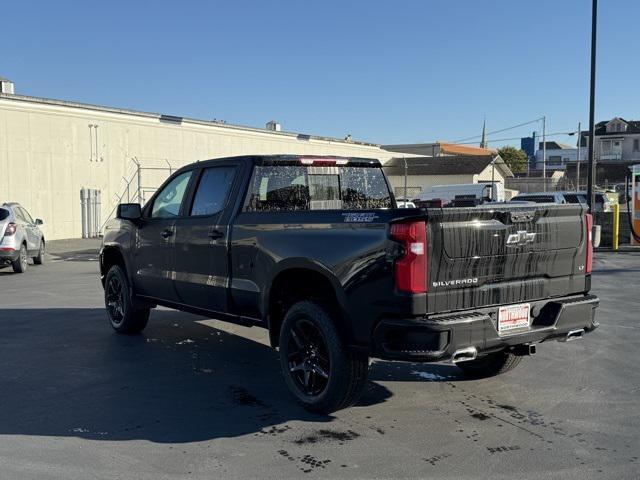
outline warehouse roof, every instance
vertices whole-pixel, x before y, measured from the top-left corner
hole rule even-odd
[[[213,120],[205,120],[148,112],[70,101],[51,99],[47,98],[12,94],[6,94],[0,93],[0,100],[7,100],[19,102],[23,102],[90,110],[100,112],[120,114],[148,118],[155,118],[164,123],[179,125],[185,122],[198,124],[259,133],[283,136],[295,137],[301,140],[320,140],[353,145],[379,147],[378,144],[328,137],[289,132],[277,131],[269,130],[265,128],[259,128],[226,123],[225,121]]]
[[[513,176],[512,172],[499,155],[468,155],[464,156],[417,157],[409,158],[392,158],[383,166],[387,175],[398,176],[404,175],[405,171],[405,160],[407,165],[407,174],[412,175],[451,175],[478,174],[483,171],[496,159],[495,165],[505,176]]]

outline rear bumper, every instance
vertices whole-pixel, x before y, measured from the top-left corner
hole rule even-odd
[[[581,330],[586,334],[599,326],[595,318],[595,310],[600,303],[596,295],[578,295],[556,299],[529,302],[531,306],[531,328],[525,332],[500,335],[497,330],[497,320],[498,306],[438,315],[415,319],[382,319],[374,330],[371,355],[378,358],[423,362],[430,362],[450,359],[455,351],[465,348],[474,347],[479,354],[502,350],[518,345],[539,343],[550,340],[565,340],[569,333]]]
[[[19,257],[20,252],[10,247],[5,247],[0,244],[0,266],[5,266],[17,260]]]

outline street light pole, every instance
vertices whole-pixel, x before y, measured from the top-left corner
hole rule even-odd
[[[597,24],[597,0],[592,0],[591,61],[590,84],[590,103],[589,126],[588,157],[587,188],[587,199],[590,211],[593,212],[593,207],[595,203],[594,181],[595,173],[594,148],[595,138],[595,102],[596,46]]]
[[[543,126],[543,189],[546,193],[547,190],[546,171],[546,120],[546,116],[542,116]]]
[[[578,127],[578,133],[577,152],[576,175],[576,192],[579,191],[580,171],[581,141],[581,122],[579,122]]]
[[[405,157],[403,155],[404,167],[404,201],[406,202],[408,201],[407,190],[407,185],[408,167],[407,162]]]

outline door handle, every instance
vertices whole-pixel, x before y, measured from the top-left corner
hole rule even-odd
[[[173,235],[173,230],[170,229],[166,229],[162,231],[160,235],[165,239]]]
[[[219,230],[211,229],[208,235],[211,239],[219,239],[223,237],[225,233]]]

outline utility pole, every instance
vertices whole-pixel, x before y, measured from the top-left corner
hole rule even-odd
[[[405,157],[403,155],[404,167],[404,201],[406,202],[408,201],[407,190],[407,185],[408,167],[407,162]]]
[[[580,168],[581,140],[581,122],[579,122],[578,127],[578,134],[577,153],[576,176],[576,192],[579,191],[580,173]]]
[[[591,52],[590,94],[589,134],[588,147],[588,161],[587,184],[587,199],[590,211],[593,212],[593,207],[595,203],[594,181],[595,173],[594,148],[595,138],[595,102],[596,46],[597,24],[597,0],[592,0],[592,19]]]
[[[543,126],[543,142],[542,140],[543,146],[543,188],[545,192],[547,191],[546,170],[546,120],[546,116],[542,116]]]

